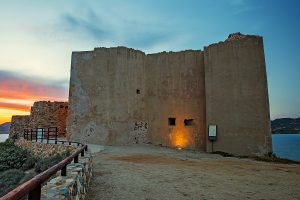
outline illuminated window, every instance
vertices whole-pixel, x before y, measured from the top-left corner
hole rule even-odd
[[[168,118],[168,125],[171,126],[175,126],[176,124],[176,118]]]
[[[184,125],[187,126],[192,126],[193,124],[193,119],[185,119],[184,121]]]

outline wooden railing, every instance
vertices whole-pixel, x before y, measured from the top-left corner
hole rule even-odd
[[[40,200],[41,198],[41,190],[42,184],[46,182],[48,180],[60,170],[61,170],[61,176],[66,176],[67,172],[67,164],[71,163],[74,159],[74,163],[78,163],[78,158],[80,153],[83,158],[85,151],[87,151],[88,146],[86,144],[82,144],[77,142],[64,141],[60,141],[56,140],[56,145],[59,141],[63,144],[65,143],[69,143],[70,145],[75,143],[79,147],[81,144],[81,148],[74,153],[63,160],[57,164],[51,167],[45,171],[37,175],[31,179],[17,187],[2,197],[1,196],[0,200],[18,200],[27,195],[28,193],[28,200]]]

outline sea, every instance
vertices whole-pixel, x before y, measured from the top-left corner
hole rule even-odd
[[[291,160],[298,161],[300,162],[300,134],[273,134],[272,137],[273,151],[276,155],[277,156],[281,158],[286,158]],[[8,138],[8,134],[0,134],[0,142],[3,142]]]
[[[8,140],[9,135],[10,134],[0,134],[0,142],[4,142],[7,138]]]
[[[276,155],[277,156],[281,158],[286,158],[291,160],[298,161],[300,162],[300,134],[273,134],[272,137],[272,141],[273,151]]]

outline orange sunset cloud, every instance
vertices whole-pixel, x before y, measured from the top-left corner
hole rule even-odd
[[[11,115],[28,115],[30,111],[30,108],[35,101],[67,101],[67,89],[60,85],[45,83],[45,81],[35,81],[35,79],[30,79],[25,77],[21,77],[7,72],[0,73],[0,124],[11,121]]]

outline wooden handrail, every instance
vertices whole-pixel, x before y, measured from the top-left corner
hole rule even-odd
[[[41,185],[46,181],[59,170],[62,170],[62,174],[63,176],[63,172],[66,168],[67,164],[71,162],[74,158],[74,162],[78,161],[78,156],[81,152],[81,156],[85,155],[84,154],[84,151],[87,151],[87,145],[82,143],[82,147],[74,153],[63,160],[57,164],[51,167],[45,171],[37,175],[31,179],[17,187],[2,197],[0,197],[0,200],[16,200],[20,199],[27,194],[29,194],[28,200],[38,200],[40,199],[41,189]]]

